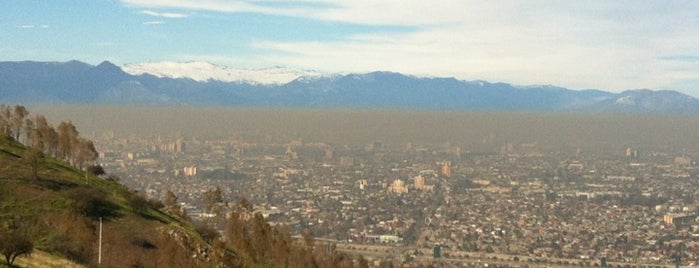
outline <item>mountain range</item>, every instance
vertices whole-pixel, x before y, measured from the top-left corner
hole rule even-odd
[[[661,90],[631,90],[615,93],[598,90],[573,90],[552,86],[517,86],[506,83],[494,83],[483,81],[464,81],[453,78],[419,77],[392,72],[375,72],[360,74],[325,74],[279,67],[254,70],[229,68],[201,62],[177,63],[173,62],[126,65],[120,68],[107,60],[96,66],[77,61],[61,62],[45,62],[24,61],[20,62],[0,62],[0,103],[62,104],[167,105],[179,105],[243,107],[359,108],[420,109],[435,110],[486,111],[574,112],[651,113],[699,114],[699,100],[675,91]]]
[[[133,75],[150,74],[158,77],[181,78],[187,78],[202,82],[212,80],[263,85],[274,85],[285,84],[303,76],[317,76],[322,73],[317,72],[281,67],[277,67],[261,69],[237,69],[213,64],[206,62],[148,62],[146,63],[140,63],[128,64],[121,67],[123,71]]]

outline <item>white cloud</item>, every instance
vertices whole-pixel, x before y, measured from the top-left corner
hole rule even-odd
[[[130,6],[158,8],[173,8],[195,10],[205,10],[221,12],[260,12],[261,10],[254,5],[246,3],[243,1],[208,0],[201,1],[185,0],[122,0],[122,2]]]
[[[145,25],[158,25],[165,24],[165,22],[163,21],[147,21],[142,23]]]
[[[48,29],[49,27],[49,25],[45,24],[40,25],[28,24],[22,24],[24,25],[19,25],[15,26],[16,28],[23,29],[36,29],[34,28]]]
[[[144,10],[139,13],[143,14],[156,17],[173,18],[185,18],[189,16],[187,14],[179,13],[171,13],[157,12],[148,10]]]
[[[347,41],[337,42],[290,42],[264,41],[253,44],[257,48],[280,53],[267,53],[265,61],[285,65],[322,70],[352,72],[364,72],[376,70],[389,70],[421,75],[450,76],[468,80],[504,81],[522,85],[533,84],[552,84],[579,89],[596,88],[617,91],[634,88],[665,88],[686,76],[697,76],[699,69],[696,63],[674,63],[690,69],[679,71],[672,71],[671,65],[657,58],[667,52],[655,51],[656,47],[618,42],[601,42],[590,40],[589,44],[577,42],[568,37],[559,35],[554,32],[535,34],[526,28],[516,32],[487,32],[460,26],[405,34],[374,34],[359,36]]]
[[[125,4],[138,7],[190,9],[223,12],[249,12],[286,15],[326,21],[340,21],[354,24],[407,26],[416,30],[396,33],[373,33],[351,36],[341,41],[287,42],[275,41],[273,37],[251,44],[266,53],[247,57],[253,61],[328,71],[357,71],[390,70],[422,75],[453,76],[464,79],[482,79],[523,84],[552,84],[574,88],[598,88],[617,91],[633,88],[668,88],[674,85],[688,85],[684,81],[699,81],[699,65],[696,61],[678,62],[667,58],[679,56],[699,57],[699,15],[699,2],[695,1],[568,1],[451,1],[393,0],[371,1],[338,0],[296,1],[155,0],[122,0]]]

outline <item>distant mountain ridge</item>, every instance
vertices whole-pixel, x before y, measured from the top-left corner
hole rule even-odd
[[[211,105],[235,107],[256,107],[349,108],[381,108],[480,111],[582,112],[699,114],[699,99],[674,91],[632,90],[616,93],[594,90],[577,91],[553,86],[534,86],[520,87],[505,83],[492,83],[484,81],[464,81],[453,78],[417,77],[391,72],[374,72],[362,74],[329,75],[283,68],[278,68],[243,71],[204,63],[192,63],[199,70],[198,77],[186,77],[187,71],[183,70],[179,73],[167,70],[157,73],[153,66],[131,65],[122,68],[107,61],[95,66],[77,61],[61,62],[0,62],[0,102],[9,103],[101,104],[170,105]],[[226,77],[225,81],[215,78],[220,76]]]
[[[211,80],[215,80],[225,82],[232,82],[267,85],[275,85],[284,84],[303,76],[318,76],[322,74],[318,72],[294,69],[290,68],[278,67],[259,69],[240,69],[221,66],[205,62],[149,62],[143,63],[126,64],[122,68],[123,71],[132,75],[150,74],[158,77],[179,78],[189,78],[201,82],[205,82]]]

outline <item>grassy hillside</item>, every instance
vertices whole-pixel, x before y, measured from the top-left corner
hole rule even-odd
[[[87,266],[81,265],[73,262],[63,257],[58,256],[39,250],[35,250],[31,255],[23,258],[18,258],[15,263],[14,263],[16,267],[32,267],[55,268],[83,268]]]
[[[22,232],[33,242],[36,253],[29,257],[19,257],[14,265],[21,267],[65,267],[70,265],[92,267],[98,265],[99,220],[103,221],[103,235],[101,267],[208,267],[212,264],[208,255],[210,248],[196,232],[194,226],[189,222],[164,211],[159,204],[123,187],[118,181],[96,177],[76,169],[61,161],[45,156],[38,159],[24,146],[7,138],[0,137],[0,228]]]

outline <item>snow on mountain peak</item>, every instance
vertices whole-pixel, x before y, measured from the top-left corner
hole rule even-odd
[[[614,102],[621,105],[634,105],[636,102],[633,96],[630,96],[626,95],[628,96],[623,96],[619,98]]]
[[[276,67],[260,69],[242,69],[226,67],[213,64],[206,62],[177,62],[166,61],[162,62],[151,62],[127,64],[121,67],[124,72],[134,75],[149,74],[159,77],[180,78],[189,78],[198,81],[203,82],[211,80],[216,80],[226,82],[236,82],[267,85],[272,84],[284,84],[301,77],[306,77],[321,76],[320,72],[302,70],[282,67]]]

